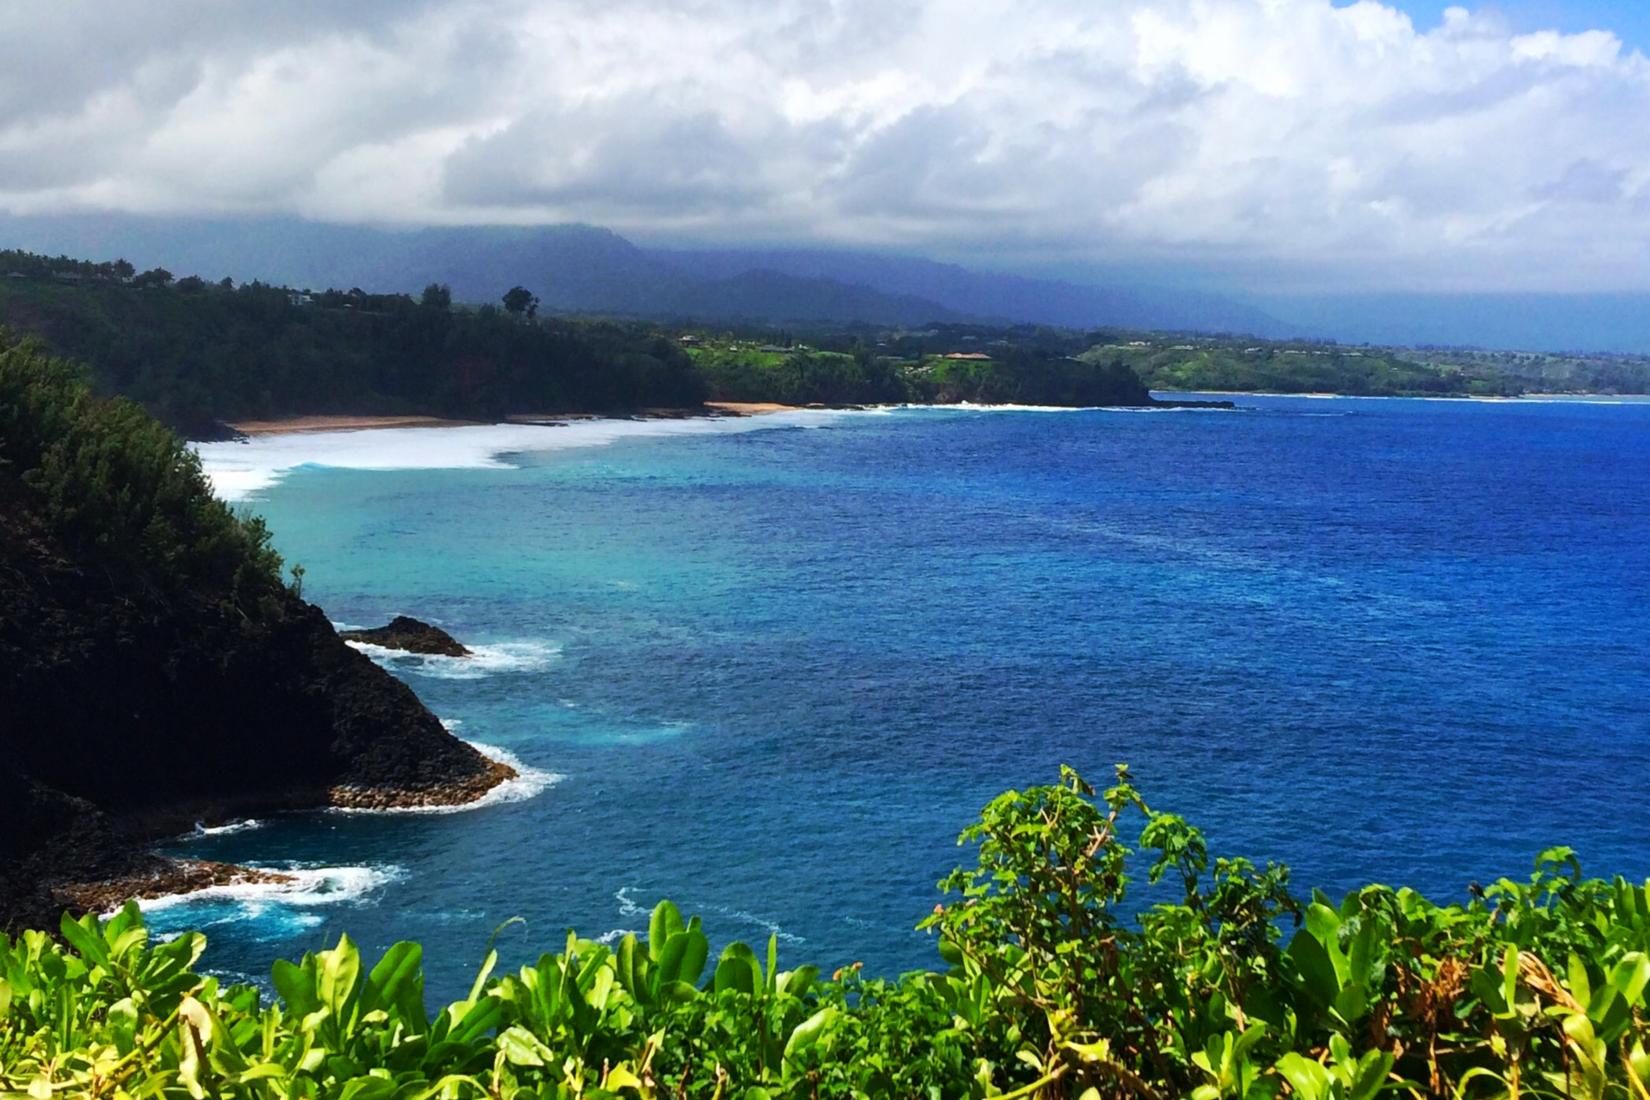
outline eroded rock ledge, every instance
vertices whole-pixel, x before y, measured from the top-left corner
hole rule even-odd
[[[196,892],[214,887],[264,884],[279,885],[296,883],[296,877],[286,873],[212,861],[151,857],[127,873],[101,881],[63,884],[54,889],[53,898],[67,910],[100,913],[116,910],[131,898],[140,901]]]
[[[339,632],[344,641],[359,642],[417,654],[467,658],[472,652],[446,632],[437,627],[407,616],[397,616],[384,627]]]
[[[516,769],[499,761],[487,760],[485,771],[456,778],[451,782],[421,789],[391,788],[349,785],[334,786],[329,792],[330,805],[339,808],[361,810],[381,810],[463,806],[477,801],[500,784],[519,777]]]

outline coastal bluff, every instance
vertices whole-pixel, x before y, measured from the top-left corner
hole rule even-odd
[[[148,847],[195,826],[281,811],[341,806],[372,808],[464,804],[515,774],[451,735],[408,687],[342,640],[324,614],[284,581],[262,523],[237,516],[209,494],[195,459],[172,434],[129,403],[92,399],[77,371],[29,346],[0,344],[0,927],[49,927],[96,883],[141,880],[185,890],[200,872],[155,859]]]

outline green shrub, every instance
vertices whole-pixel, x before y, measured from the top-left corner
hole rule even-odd
[[[47,354],[38,341],[14,339],[0,329],[0,499],[31,514],[75,556],[101,566],[122,587],[166,594],[188,591],[253,612],[280,588],[280,562],[261,519],[239,517],[211,493],[196,456],[176,435],[128,400],[96,398],[79,367]]]
[[[853,967],[824,979],[812,966],[781,971],[774,939],[763,955],[735,942],[713,959],[704,930],[665,901],[654,910],[646,939],[628,936],[613,948],[577,938],[514,974],[495,977],[492,951],[463,999],[426,1010],[419,946],[401,942],[369,968],[346,936],[333,949],[274,964],[272,1002],[250,986],[226,988],[192,970],[206,945],[198,933],[152,945],[133,905],[108,921],[63,919],[60,943],[36,931],[0,944],[0,1088],[35,1096],[414,1097],[1003,1097],[1302,1097],[1308,1100],[1366,1100],[1379,1094],[1644,1098],[1650,1075],[1646,994],[1650,979],[1650,888],[1584,879],[1567,849],[1544,852],[1528,881],[1501,880],[1464,906],[1436,906],[1411,891],[1368,886],[1338,904],[1291,897],[1284,868],[1210,857],[1202,835],[1176,816],[1151,812],[1123,771],[1098,802],[1080,777],[998,797],[963,837],[980,859],[941,882],[949,897],[924,924],[936,932],[948,971],[867,980]],[[1148,880],[1173,882],[1179,897],[1132,916],[1124,904],[1140,849]]]

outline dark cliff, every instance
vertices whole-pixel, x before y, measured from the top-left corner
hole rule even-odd
[[[262,525],[236,517],[209,495],[192,456],[167,432],[129,404],[93,400],[73,370],[29,347],[9,346],[0,337],[0,923],[55,918],[55,885],[121,874],[142,861],[145,843],[203,820],[333,804],[450,803],[474,799],[509,773],[451,736],[407,687],[341,641],[322,612],[285,587]]]

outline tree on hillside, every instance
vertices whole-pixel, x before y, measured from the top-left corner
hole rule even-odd
[[[172,273],[166,269],[158,267],[136,276],[134,280],[135,285],[144,287],[153,286],[165,287],[171,284],[173,280]]]
[[[524,287],[516,286],[504,294],[503,303],[506,310],[513,314],[524,314],[529,318],[535,317],[539,303],[539,299]]]
[[[111,269],[116,276],[122,280],[131,279],[135,273],[135,268],[131,263],[123,258],[113,261]]]
[[[450,309],[452,299],[450,287],[444,284],[431,283],[424,288],[421,298],[421,305],[444,311]]]

